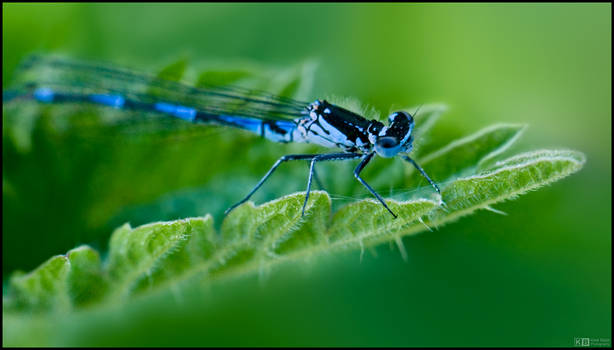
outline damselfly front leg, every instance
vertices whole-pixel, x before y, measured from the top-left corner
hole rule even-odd
[[[440,190],[436,183],[431,180],[431,179],[423,169],[411,158],[405,155],[402,155],[402,158],[407,161],[411,163],[427,180],[434,188],[441,196],[441,194]]]
[[[354,171],[354,176],[377,198],[380,202],[390,213],[396,220],[397,215],[393,213],[387,205],[382,197],[365,181],[360,177],[360,173],[372,158],[376,152],[372,152],[363,156],[363,158],[357,167]]]

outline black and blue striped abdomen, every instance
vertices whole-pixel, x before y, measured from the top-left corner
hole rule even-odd
[[[293,142],[296,129],[296,122],[289,120],[271,120],[235,115],[215,114],[187,106],[162,101],[158,102],[141,101],[125,97],[119,94],[103,94],[99,93],[85,94],[57,92],[50,88],[38,88],[31,94],[35,100],[45,103],[90,103],[120,109],[163,114],[194,123],[211,123],[233,127],[246,130],[276,142]]]

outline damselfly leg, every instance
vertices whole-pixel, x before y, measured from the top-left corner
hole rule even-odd
[[[403,159],[409,162],[421,173],[441,196],[441,192],[439,188],[436,183],[431,180],[431,179],[423,169],[411,158],[405,155],[401,155]]]
[[[387,205],[382,197],[364,180],[360,177],[360,173],[372,158],[375,154],[375,152],[371,152],[363,156],[361,161],[354,171],[354,175],[358,181],[359,181],[377,198],[380,202],[390,213],[396,220],[397,215],[393,213]]]
[[[316,162],[323,161],[349,160],[359,158],[363,155],[357,153],[334,153],[332,154],[324,154],[314,157],[311,161],[307,187],[305,201],[302,210],[302,215],[304,215],[310,192],[312,180],[313,175],[315,171],[314,167]]]
[[[271,175],[283,162],[295,160],[310,160],[320,155],[318,154],[300,154],[298,155],[286,155],[279,158],[253,189],[249,192],[247,196],[226,210],[224,214],[227,215],[233,210],[240,205],[246,202],[264,183]]]
[[[253,189],[248,194],[245,198],[235,204],[225,211],[225,216],[237,207],[250,199],[252,195],[256,192],[279,166],[284,162],[294,160],[311,160],[310,169],[305,199],[301,214],[304,215],[305,209],[309,198],[312,182],[315,172],[315,163],[322,161],[335,161],[356,159],[362,157],[362,160],[354,171],[354,175],[379,201],[390,213],[395,219],[397,216],[387,205],[383,198],[365,181],[360,177],[360,173],[375,154],[374,152],[365,155],[358,153],[344,153],[322,154],[288,155],[284,156],[277,160],[274,164]]]

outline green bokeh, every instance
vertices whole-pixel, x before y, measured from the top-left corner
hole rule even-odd
[[[7,86],[15,66],[30,52],[57,53],[151,69],[186,56],[191,61],[251,60],[272,67],[285,67],[310,58],[319,61],[312,98],[330,95],[353,96],[385,112],[395,107],[442,101],[451,107],[436,126],[441,133],[460,136],[496,122],[526,123],[530,125],[518,149],[565,147],[586,152],[588,162],[580,173],[516,201],[496,206],[510,215],[504,217],[484,211],[430,233],[404,239],[410,260],[405,264],[396,250],[383,246],[359,263],[359,252],[319,258],[307,267],[289,266],[274,272],[263,284],[256,276],[227,283],[207,292],[189,291],[180,302],[167,305],[152,296],[119,312],[97,315],[96,321],[66,320],[68,337],[51,337],[57,344],[88,345],[260,345],[573,346],[574,337],[611,337],[611,4],[431,5],[399,4],[263,4],[47,5],[3,4],[3,87]],[[75,189],[79,181],[92,174],[68,171],[84,160],[57,153],[50,146],[48,158],[67,165],[63,168],[44,163],[16,164],[14,159],[3,159],[3,281],[13,269],[30,270],[54,254],[63,253],[81,243],[106,242],[111,230],[93,229],[91,221],[70,214],[80,211],[79,200],[94,200]],[[240,176],[259,176],[277,154],[258,159],[258,148],[246,151],[245,162],[254,161]],[[220,186],[204,175],[202,182],[177,176],[169,188]],[[165,194],[165,189],[152,188],[144,195],[122,188],[127,198],[154,199]],[[31,187],[23,194],[9,181],[18,167]],[[29,232],[16,223],[31,220]],[[107,189],[100,183],[96,189],[103,198]],[[270,186],[270,196],[282,195]],[[236,192],[249,187],[249,179]],[[302,177],[302,168],[292,173]]]

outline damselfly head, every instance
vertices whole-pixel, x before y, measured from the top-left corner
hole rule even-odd
[[[400,152],[410,152],[412,145],[412,139],[411,135],[414,124],[413,116],[406,112],[401,111],[392,113],[389,117],[389,125],[382,128],[376,138],[374,145],[375,150],[379,156],[387,158],[396,156]]]

